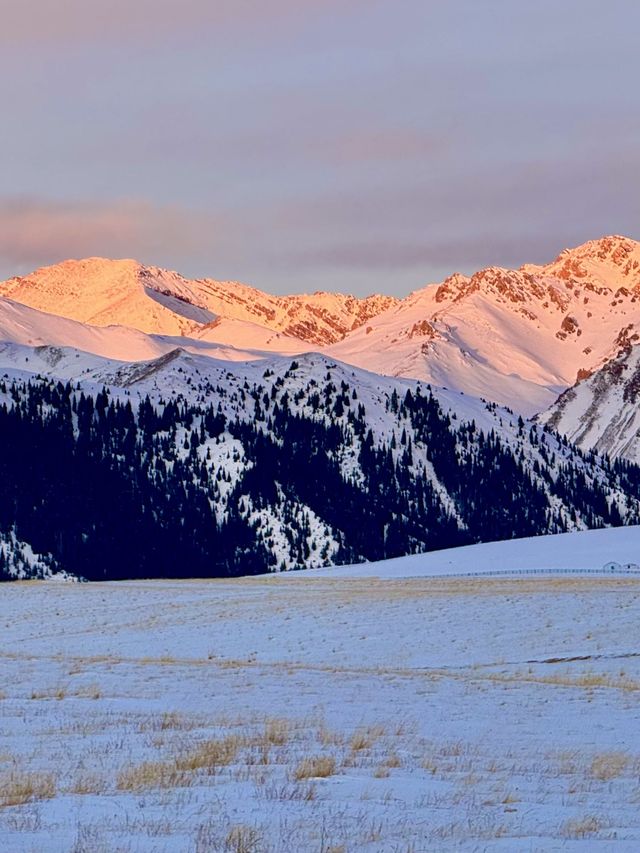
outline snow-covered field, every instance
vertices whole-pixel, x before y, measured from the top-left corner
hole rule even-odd
[[[424,577],[411,557],[408,571],[386,571],[387,577],[354,577],[351,569],[224,581],[171,582],[157,581],[86,585],[43,582],[8,584],[0,589],[1,658],[0,741],[0,850],[12,853],[67,853],[251,851],[480,851],[640,850],[640,649],[636,643],[640,611],[640,577],[591,575],[494,577]],[[556,538],[559,553],[596,553],[595,534]],[[621,531],[619,549],[610,533],[606,558],[626,562],[633,554],[632,531]],[[494,547],[491,560],[513,561],[513,543]]]
[[[640,577],[640,526],[632,525],[624,528],[609,528],[478,544],[388,560],[345,567],[336,567],[313,570],[313,576],[398,578],[423,577],[438,577],[443,575],[510,574],[517,576],[526,572],[539,573],[601,573],[605,574],[638,571]]]

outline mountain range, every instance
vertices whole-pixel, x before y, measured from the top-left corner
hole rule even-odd
[[[179,574],[232,574],[397,556],[447,545],[638,521],[639,445],[636,410],[639,390],[640,243],[614,235],[563,252],[551,264],[509,270],[492,266],[467,277],[458,273],[400,299],[382,295],[356,297],[319,291],[311,295],[273,296],[240,283],[198,279],[128,260],[70,260],[0,283],[0,419],[7,447],[0,512],[0,575],[25,575],[30,558],[36,575],[65,571],[94,578]],[[116,531],[103,525],[114,501],[129,510]],[[155,541],[153,549],[123,548],[125,541]],[[76,512],[59,514],[60,490]],[[86,483],[66,469],[92,471]],[[88,405],[93,415],[85,422],[77,413]],[[117,553],[120,570],[104,560]],[[56,469],[50,457],[67,461]],[[98,486],[103,498],[88,498]]]
[[[380,295],[359,299],[352,296],[325,292],[279,298],[242,284],[208,279],[189,280],[178,274],[128,260],[88,259],[61,263],[0,283],[0,326],[4,339],[24,343],[68,344],[102,355],[133,361],[169,350],[175,346],[232,359],[269,352],[292,354],[312,350],[381,374],[415,378],[490,399],[532,416],[552,405],[560,393],[604,365],[637,340],[640,323],[640,243],[615,235],[566,250],[548,265],[525,265],[515,271],[492,266],[469,276],[455,274],[437,284],[428,285],[403,299]],[[12,308],[5,299],[91,327],[90,341],[85,328],[74,333],[71,326],[45,329],[51,321],[35,315],[17,318],[18,330],[9,327]],[[114,325],[150,335],[152,340],[118,329]],[[225,355],[219,347],[231,348]]]

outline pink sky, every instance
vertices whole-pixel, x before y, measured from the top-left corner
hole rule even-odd
[[[540,0],[534,3],[417,0],[317,2],[215,0],[116,0],[98,5],[74,0],[25,0],[3,9],[0,43],[3,53],[3,132],[0,136],[0,273],[2,277],[74,255],[128,256],[198,275],[245,280],[273,292],[326,289],[402,294],[457,269],[548,260],[564,247],[610,232],[640,237],[640,98],[638,94],[640,9],[635,0]]]

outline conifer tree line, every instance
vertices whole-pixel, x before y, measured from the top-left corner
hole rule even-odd
[[[287,373],[241,389],[234,397],[241,408],[231,414],[225,388],[209,386],[196,398],[128,399],[105,388],[93,394],[76,385],[37,378],[27,382],[0,382],[0,528],[72,574],[92,580],[161,577],[221,577],[308,566],[376,560],[469,543],[563,531],[580,524],[592,527],[639,522],[640,468],[629,463],[582,453],[550,432],[519,419],[516,445],[443,411],[431,389],[387,394],[385,414],[394,420],[393,434],[381,441],[354,386],[328,375],[292,391],[286,377],[298,369],[295,361]],[[6,555],[0,573],[8,574]]]

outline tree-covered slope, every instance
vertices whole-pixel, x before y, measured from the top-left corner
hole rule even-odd
[[[312,354],[292,362],[276,359],[268,365],[215,366],[179,352],[175,357],[102,374],[109,383],[98,389],[94,377],[67,384],[48,377],[8,375],[0,383],[0,434],[4,448],[0,461],[0,530],[11,530],[37,552],[49,555],[68,572],[92,579],[143,577],[225,576],[386,558],[460,544],[639,521],[638,468],[578,451],[552,433],[494,405],[408,381],[383,379]]]

